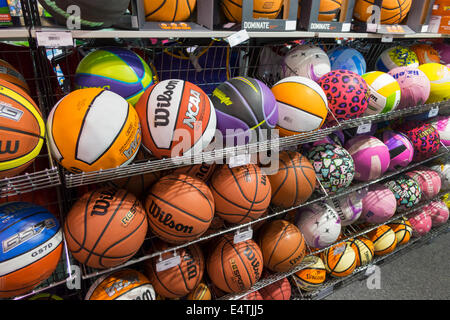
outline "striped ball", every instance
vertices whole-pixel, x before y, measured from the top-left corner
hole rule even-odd
[[[310,79],[298,76],[291,76],[283,79],[279,81],[272,87],[272,91],[277,101],[278,109],[278,122],[276,127],[279,131],[281,137],[319,129],[324,124],[328,111],[328,103],[327,98],[323,90],[317,83]],[[300,95],[303,99],[297,99]]]
[[[429,169],[425,167],[421,167],[417,169],[406,173],[410,177],[416,180],[419,185],[421,189],[422,193],[421,200],[428,200],[433,198],[439,194],[441,187],[441,180],[439,174],[434,171]]]
[[[366,238],[361,236],[362,237],[353,238],[348,240],[348,242],[350,242],[352,248],[355,252],[356,258],[356,267],[358,267],[363,266],[368,264],[372,261],[374,254],[374,245],[370,240]]]
[[[379,256],[387,254],[392,252],[396,248],[397,244],[397,240],[395,232],[391,228],[386,225],[382,225],[377,228],[371,231],[366,234],[368,238],[374,245],[374,253]]]
[[[406,243],[410,240],[412,233],[412,227],[410,222],[405,217],[401,217],[401,218],[395,220],[387,224],[395,233],[397,240],[397,245],[401,245]]]
[[[309,255],[302,261],[306,264],[308,264],[308,266],[298,271],[294,275],[294,281],[299,288],[305,291],[310,291],[314,290],[324,283],[326,279],[326,271],[325,266],[322,260],[319,256]]]
[[[77,89],[86,88],[101,88],[113,91],[127,100],[131,105],[135,105],[144,91],[157,81],[157,76],[150,68],[148,64],[137,54],[130,50],[125,48],[115,47],[105,47],[91,52],[81,60],[76,70],[75,77],[75,85]]]
[[[446,204],[442,201],[433,201],[424,208],[429,216],[431,217],[432,223],[432,227],[436,227],[445,224],[449,219],[449,209]]]
[[[322,252],[321,256],[325,266],[327,273],[334,277],[343,277],[348,275],[352,273],[356,267],[357,262],[356,258],[356,254],[349,241],[345,241],[347,242],[340,243],[329,248]]]
[[[390,162],[390,157],[389,150],[385,144],[375,137],[367,135],[359,135],[345,142],[345,147],[352,157],[355,165],[355,180],[364,181],[368,181],[376,179],[382,176],[388,169]]]
[[[369,115],[385,113],[396,109],[401,100],[401,92],[400,85],[390,74],[379,71],[372,71],[362,75],[362,78],[365,80],[369,87],[370,91],[369,105],[364,114],[365,115]]]
[[[422,209],[410,215],[408,219],[412,227],[413,231],[412,235],[414,236],[412,237],[419,237],[423,236],[428,233],[431,229],[432,225],[432,220],[431,216],[427,213],[426,208],[422,208]]]
[[[397,67],[406,66],[417,68],[419,66],[419,62],[417,57],[415,53],[411,50],[405,47],[401,46],[394,46],[383,51],[379,57],[376,62],[375,67],[377,71],[387,72]]]
[[[363,56],[360,52],[355,49],[347,47],[340,46],[333,49],[328,52],[328,56],[330,60],[331,70],[348,70],[353,72],[361,76],[366,72],[366,62]]]
[[[390,158],[390,163],[388,169],[390,171],[394,171],[405,167],[410,164],[413,158],[414,154],[414,149],[412,144],[410,140],[402,133],[390,130],[388,130],[383,132],[383,140],[384,144],[388,147]]]
[[[370,223],[381,223],[386,221],[394,215],[396,211],[397,207],[397,201],[395,196],[393,192],[387,187],[381,184],[375,184],[370,186],[367,195],[362,199],[363,210],[361,214],[361,220]]]

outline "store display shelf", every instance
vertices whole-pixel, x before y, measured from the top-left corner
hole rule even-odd
[[[401,254],[403,254],[412,249],[427,243],[445,233],[450,232],[450,222],[448,222],[441,226],[433,228],[425,236],[412,238],[409,242],[396,248],[393,252],[385,255],[376,257],[370,264],[355,269],[353,273],[348,276],[341,278],[335,278],[331,279],[314,291],[306,292],[293,290],[292,300],[320,300],[332,294],[336,289],[341,288],[357,280],[365,278],[371,274],[370,270],[372,266],[387,262],[388,260],[397,258]]]
[[[0,31],[0,39],[5,40],[24,40],[28,38],[30,34],[28,28],[24,27],[10,27],[6,28],[1,28]]]
[[[59,186],[61,182],[58,169],[56,166],[51,168],[31,173],[25,173],[18,176],[13,177],[9,178],[4,178],[0,180],[0,198],[8,197],[36,190],[52,187]]]
[[[172,252],[196,243],[203,242],[224,234],[234,232],[240,230],[244,231],[253,225],[279,216],[288,212],[294,210],[307,206],[320,201],[325,201],[344,196],[356,191],[364,189],[371,185],[391,178],[401,173],[409,170],[433,160],[449,154],[450,150],[443,148],[435,155],[425,160],[414,163],[400,170],[393,172],[391,172],[378,179],[362,183],[356,183],[350,187],[343,189],[335,194],[319,194],[315,193],[308,202],[286,209],[276,208],[270,207],[270,214],[250,222],[226,228],[205,236],[200,237],[190,242],[171,247],[165,250],[150,254],[146,254],[140,257],[132,259],[118,266],[102,270],[95,269],[82,265],[82,279],[88,279],[126,267],[133,265],[152,258],[161,256],[166,253]]]
[[[103,182],[113,179],[117,179],[137,175],[145,174],[157,171],[172,169],[193,164],[219,162],[237,155],[244,154],[253,154],[266,152],[269,150],[281,150],[301,144],[307,143],[319,140],[337,130],[353,128],[357,127],[362,124],[379,122],[388,120],[397,119],[407,116],[419,114],[436,108],[445,109],[450,106],[449,100],[443,102],[421,105],[405,109],[396,110],[388,113],[369,116],[343,121],[335,126],[311,132],[303,133],[291,136],[278,138],[239,146],[203,152],[195,155],[188,155],[170,158],[139,161],[123,167],[102,170],[90,172],[74,173],[64,172],[64,183],[67,188],[71,188],[84,185]]]
[[[342,243],[352,238],[364,235],[382,225],[387,224],[402,217],[407,217],[433,201],[439,200],[442,195],[446,193],[442,192],[437,196],[432,199],[420,203],[413,208],[405,212],[396,213],[393,217],[384,222],[379,224],[375,224],[362,228],[357,225],[355,226],[351,225],[347,227],[343,233],[345,237],[329,246],[321,249],[312,251],[308,246],[307,249],[307,253],[305,257],[318,254],[337,244]],[[275,273],[259,281],[248,290],[244,292],[225,295],[218,300],[238,300],[251,293],[273,283],[283,279],[288,276],[290,276],[299,271],[309,266],[309,263],[303,263],[287,272]],[[368,267],[366,266],[357,269],[349,277]],[[372,264],[378,262],[375,258]],[[343,278],[337,280],[343,280]]]

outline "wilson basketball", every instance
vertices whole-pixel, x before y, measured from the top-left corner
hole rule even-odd
[[[214,216],[215,207],[215,203],[213,195],[204,181],[184,174],[170,174],[162,178],[154,184],[146,198],[145,203],[145,208],[148,215],[149,225],[154,234],[165,241],[172,243],[182,243],[194,240],[199,237],[207,230],[211,223]]]
[[[349,275],[353,272],[356,267],[357,261],[355,252],[351,246],[350,242],[346,241],[332,246],[321,253],[322,260],[324,261],[325,268],[327,273],[334,277],[343,277]]]
[[[271,198],[272,204],[284,208],[293,207],[305,202],[312,194],[316,186],[316,177],[314,169],[310,161],[300,153],[292,151],[281,151],[279,154],[279,159],[278,172],[268,176],[271,186],[272,194]]]
[[[196,4],[196,0],[146,0],[143,1],[144,5],[145,15],[147,21],[159,21],[168,22],[185,21],[189,19],[195,8]]]
[[[255,19],[262,18],[269,19],[273,19],[277,17],[281,10],[283,5],[283,0],[253,0],[253,16]],[[228,20],[232,22],[241,22],[242,18],[242,0],[222,0],[221,3],[222,10]]]
[[[160,179],[162,174],[161,171],[156,171],[145,174],[139,175],[135,175],[122,178],[112,180],[107,182],[107,186],[112,186],[118,189],[125,189],[136,196],[138,199],[145,195],[148,190],[156,181]]]
[[[277,101],[278,107],[278,122],[276,128],[279,130],[280,136],[287,136],[319,129],[324,123],[328,113],[328,100],[323,90],[317,83],[310,79],[298,76],[291,76],[278,81],[271,89]],[[303,99],[297,99],[300,95]]]
[[[113,168],[126,165],[134,159],[141,143],[141,130],[138,115],[132,106],[123,98],[114,92],[97,88],[87,88],[73,91],[60,100],[52,109],[47,120],[48,141],[53,158],[69,171],[78,173]]]
[[[379,256],[387,254],[392,252],[396,248],[397,242],[396,234],[388,225],[382,225],[371,231],[366,234],[367,238],[373,243],[374,247],[374,253]]]
[[[146,236],[148,224],[145,212],[140,203],[135,196],[122,189],[106,188],[101,188],[84,194],[72,207],[67,215],[64,225],[64,232],[68,248],[74,258],[81,263],[93,268],[102,269],[109,268],[120,265],[130,259],[140,248]]]
[[[142,273],[132,269],[123,269],[111,273],[100,276],[90,287],[85,297],[85,300],[156,300],[156,295],[153,287],[148,278]]]
[[[279,118],[277,102],[273,93],[267,85],[256,79],[248,77],[235,77],[222,83],[214,89],[211,98],[215,108],[217,116],[217,128],[223,136],[223,143],[228,147],[236,145],[242,145],[251,142],[266,140],[272,136],[270,130],[275,128]]]
[[[199,284],[203,277],[205,266],[205,260],[202,252],[199,246],[195,244],[191,244],[190,246],[184,247],[176,251],[180,258],[180,264],[176,266],[163,270],[159,271],[157,264],[159,261],[159,257],[149,259],[144,262],[144,267],[145,273],[154,287],[156,292],[160,295],[167,298],[179,298],[185,296],[194,290]],[[160,240],[155,241],[153,250],[156,252],[166,250],[170,247],[167,243]],[[173,252],[168,252],[161,255],[163,260],[173,257]]]
[[[0,298],[9,298],[27,293],[49,277],[55,270],[60,260],[63,247],[63,237],[59,222],[54,215],[44,208],[28,202],[12,202],[0,205],[0,241],[2,244],[2,249],[0,252]]]
[[[397,24],[401,23],[408,13],[411,7],[412,0],[383,0],[381,8],[380,24]],[[370,6],[375,5],[376,1],[366,0],[356,0],[354,9],[353,13],[354,17],[360,21],[367,22],[372,13],[369,9]]]
[[[202,282],[198,284],[196,288],[187,295],[187,300],[210,300],[212,299],[212,295],[210,290],[208,286],[204,283]]]
[[[374,254],[374,246],[372,242],[368,239],[364,237],[356,237],[358,238],[354,238],[347,240],[349,241],[352,248],[355,252],[356,258],[356,267],[358,267],[363,266],[368,264],[372,261]]]
[[[306,291],[310,291],[314,290],[326,281],[326,271],[325,266],[322,260],[319,256],[309,255],[304,258],[303,262],[308,265],[308,266],[298,271],[294,274],[294,280],[297,286],[302,290]]]
[[[18,86],[4,80],[0,79],[0,173],[0,178],[15,176],[27,168],[39,154],[44,143],[45,135],[45,123],[38,107],[28,94]]]
[[[189,82],[176,79],[162,81],[152,86],[144,92],[135,107],[140,119],[142,130],[142,145],[157,158],[171,157],[198,153],[208,146],[214,136],[216,127],[216,114],[209,98],[201,88]]]
[[[387,226],[391,228],[395,233],[397,240],[397,245],[401,245],[406,243],[410,240],[412,233],[412,227],[410,222],[404,217],[400,217],[400,218],[393,221],[387,224]]]
[[[4,60],[0,59],[0,79],[7,81],[19,87],[27,93],[30,94],[30,90],[28,85],[25,79],[21,73],[13,66],[11,64]]]
[[[216,215],[220,217],[229,223],[238,224],[246,223],[260,218],[267,209],[271,201],[271,185],[269,180],[265,174],[263,174],[258,166],[252,164],[230,168],[229,166],[225,164],[214,172],[210,184],[211,190],[214,197],[216,208]]]
[[[306,245],[302,234],[298,228],[293,224],[284,220],[276,220],[265,224],[260,230],[259,235],[258,244],[261,250],[263,256],[264,266],[270,270],[276,272],[287,272],[301,263],[305,254]]]
[[[289,281],[287,277],[284,278],[271,284],[270,284],[258,290],[264,300],[290,300],[291,296],[291,293],[292,289]]]
[[[172,173],[176,174],[180,174],[180,173],[188,175],[201,180],[205,182],[209,181],[216,167],[215,163],[210,164],[206,163],[201,163],[203,164],[197,164],[178,168]]]
[[[228,234],[219,239],[210,253],[207,259],[207,273],[212,282],[220,289],[228,293],[233,293],[242,292],[247,290],[260,279],[263,268],[263,259],[261,251],[257,244],[252,239],[237,243],[233,243],[233,236]]]

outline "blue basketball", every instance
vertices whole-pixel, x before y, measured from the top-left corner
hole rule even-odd
[[[340,46],[335,48],[328,52],[328,56],[330,60],[331,70],[348,70],[358,74],[360,76],[366,73],[366,62],[362,54],[358,51],[352,48]]]
[[[56,268],[60,260],[63,246],[61,229],[60,224],[54,215],[43,207],[27,202],[11,202],[0,205],[0,241],[1,245],[0,258],[0,298],[7,298],[27,293],[40,283],[48,278]]]

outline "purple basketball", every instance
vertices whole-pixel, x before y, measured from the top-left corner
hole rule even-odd
[[[414,149],[412,144],[408,137],[403,134],[399,132],[389,130],[383,132],[383,142],[388,148],[390,156],[390,164],[387,170],[394,171],[410,164],[413,158],[414,154]]]
[[[390,162],[389,150],[385,144],[375,137],[367,135],[359,135],[347,141],[345,147],[352,157],[355,165],[355,179],[361,181],[367,181],[376,179],[382,176],[388,169]]]
[[[395,196],[393,192],[386,186],[380,184],[376,184],[369,187],[369,191],[362,201],[362,212],[360,218],[361,221],[371,223],[382,223],[386,221],[394,215],[396,211],[397,207],[397,201]]]
[[[402,109],[408,107],[412,107],[418,105],[424,104],[427,100],[429,98],[431,85],[430,81],[423,71],[416,68],[410,67],[398,67],[389,71],[388,74],[389,74],[396,79],[400,86],[401,92],[401,97],[399,105],[396,109]]]
[[[260,141],[270,138],[270,134],[269,130],[274,129],[278,121],[278,106],[275,98],[272,92],[265,84],[258,80],[248,77],[235,77],[219,85],[212,93],[211,100],[216,110],[217,122],[217,128],[222,134],[227,145],[239,145],[250,142],[256,142],[255,137]]]

